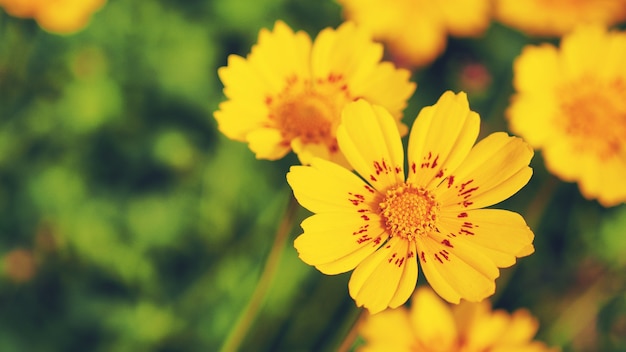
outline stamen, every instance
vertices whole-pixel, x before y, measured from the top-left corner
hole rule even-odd
[[[601,82],[596,79],[586,77],[569,86],[563,87],[561,106],[562,115],[557,120],[567,135],[571,137],[574,144],[580,151],[593,151],[601,158],[606,159],[626,152],[622,142],[623,137],[626,133],[626,90],[626,82],[620,79],[609,82]]]
[[[416,236],[424,236],[436,229],[440,208],[439,204],[432,193],[421,187],[417,187],[409,183],[403,183],[388,190],[383,200],[379,205],[380,212],[384,219],[387,230],[394,236],[399,236],[410,241],[414,240]]]
[[[285,89],[279,94],[266,100],[269,110],[269,117],[273,121],[274,127],[280,130],[286,143],[290,143],[294,138],[300,138],[302,143],[320,143],[328,145],[329,150],[333,152],[338,149],[334,131],[339,123],[341,110],[345,104],[353,100],[349,95],[345,81],[341,75],[331,75],[324,79],[316,79],[314,82],[293,77],[288,80]]]

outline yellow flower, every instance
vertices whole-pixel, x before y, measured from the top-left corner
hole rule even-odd
[[[626,141],[626,32],[607,32],[604,28],[596,26],[584,26],[563,38],[559,49],[549,44],[525,47],[514,63],[514,86],[517,91],[507,112],[511,130],[525,138],[534,147],[542,150],[547,169],[565,181],[578,182],[581,193],[588,199],[597,199],[603,206],[612,206],[626,201]]]
[[[533,234],[519,214],[501,209],[479,209],[507,199],[527,183],[533,172],[528,166],[533,154],[532,148],[520,139],[501,132],[492,134],[473,147],[479,131],[480,116],[470,110],[465,93],[455,94],[448,91],[432,106],[422,109],[412,128],[408,144],[408,165],[406,178],[403,146],[393,118],[384,108],[360,100],[345,107],[337,134],[339,146],[349,162],[362,178],[342,167],[321,159],[315,159],[310,166],[293,166],[286,178],[300,204],[315,214],[301,222],[304,233],[294,241],[301,259],[326,274],[338,274],[354,269],[349,284],[349,292],[359,306],[364,306],[373,313],[403,305],[414,291],[418,273],[418,260],[430,284],[442,297],[451,302],[458,302],[462,298],[472,301],[479,301],[494,293],[498,267],[512,266],[518,257],[533,253]]]
[[[470,303],[465,301],[453,307],[449,307],[429,289],[420,287],[413,297],[410,310],[403,307],[367,316],[358,330],[367,343],[356,351],[361,352],[413,351],[428,352],[481,352],[485,351],[500,352],[522,351],[527,352],[555,351],[558,349],[549,349],[544,343],[532,340],[539,327],[538,321],[525,309],[518,309],[512,315],[500,309],[492,312],[490,302]]]
[[[283,22],[277,21],[273,31],[261,30],[258,41],[246,59],[236,55],[229,55],[228,66],[219,69],[218,73],[224,85],[224,92],[228,100],[220,104],[219,110],[214,113],[220,131],[231,139],[246,142],[259,159],[280,159],[291,150],[297,154],[301,162],[306,164],[314,157],[320,157],[346,165],[345,159],[338,149],[336,141],[336,128],[339,123],[342,108],[349,102],[362,98],[390,109],[399,130],[406,134],[406,126],[400,122],[407,98],[415,91],[415,84],[409,82],[410,71],[397,69],[390,62],[381,62],[383,50],[381,45],[373,42],[366,33],[357,29],[353,23],[344,23],[336,30],[328,28],[321,31],[313,44],[308,35],[301,31],[295,33]]]
[[[106,0],[0,0],[0,7],[3,7],[7,13],[13,16],[23,18],[34,18],[42,28],[48,31],[61,34],[69,34],[82,29],[88,24],[92,14],[98,10],[105,4]]]
[[[375,39],[385,42],[390,52],[396,61],[404,65],[417,67],[424,66],[432,62],[445,50],[448,34],[460,37],[475,36],[481,35],[490,24],[490,4],[488,0],[396,0],[391,2],[383,0],[337,0],[344,8],[344,17],[355,22],[370,31]]]
[[[626,20],[626,0],[522,0],[496,0],[494,4],[494,17],[501,22],[531,35],[542,36],[561,36],[573,30],[575,26],[581,23],[595,23],[607,25],[612,25]]]

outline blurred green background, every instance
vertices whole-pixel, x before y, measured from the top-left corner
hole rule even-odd
[[[0,10],[0,255],[2,266],[0,281],[0,351],[217,351],[253,292],[291,194],[284,177],[290,165],[298,163],[293,154],[279,162],[257,161],[244,144],[228,140],[218,133],[212,113],[224,99],[216,71],[232,53],[247,56],[261,28],[271,28],[278,18],[314,37],[322,28],[342,23],[341,9],[335,1],[279,0],[171,0],[149,1],[109,0],[82,32],[66,37],[43,32],[34,21],[13,18]],[[539,153],[535,153],[533,180],[519,193],[499,206],[522,213],[535,232],[536,253],[501,273],[493,305],[510,310],[527,306],[542,324],[537,338],[566,351],[626,351],[626,205],[606,209],[581,197],[575,184],[564,184],[546,172]],[[291,243],[300,232],[298,222],[309,214],[300,208],[272,287],[242,346],[243,351],[332,351],[339,346],[358,313],[347,289],[348,274],[327,277],[300,261]],[[433,104],[444,90],[467,90],[472,108],[483,116],[482,135],[507,128],[503,113],[511,93],[512,62],[525,44],[541,42],[494,23],[481,39],[451,39],[444,55],[431,65],[413,72],[418,88],[405,111],[404,123],[411,124],[421,107]]]

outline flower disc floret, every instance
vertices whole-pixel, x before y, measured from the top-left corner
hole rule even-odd
[[[386,191],[384,199],[379,205],[382,216],[385,222],[386,227],[392,236],[399,236],[410,241],[414,240],[416,236],[424,236],[436,229],[437,220],[439,215],[440,207],[433,194],[427,190],[421,187],[417,187],[409,183],[405,183],[393,187]]]

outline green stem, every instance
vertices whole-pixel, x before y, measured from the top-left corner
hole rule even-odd
[[[361,312],[359,312],[350,329],[341,343],[336,352],[345,352],[350,350],[353,345],[359,334],[359,329],[367,312],[363,309],[361,309]]]
[[[248,331],[255,319],[262,305],[273,280],[277,272],[279,262],[293,224],[298,207],[298,203],[293,196],[291,196],[282,220],[278,228],[262,274],[252,295],[245,308],[241,313],[221,349],[222,352],[228,352],[237,351],[245,338]]]

